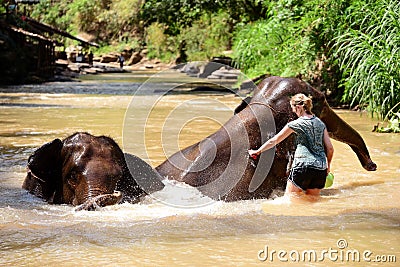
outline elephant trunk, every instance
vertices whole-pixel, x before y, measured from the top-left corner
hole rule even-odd
[[[105,206],[117,204],[122,198],[122,193],[119,191],[115,191],[114,193],[110,194],[104,194],[96,196],[97,197],[89,198],[87,201],[80,205],[75,209],[76,211],[85,210],[90,210],[88,211],[94,210],[98,207],[103,207]]]
[[[328,132],[332,138],[338,141],[348,144],[356,154],[360,162],[365,169],[369,171],[374,171],[377,169],[377,165],[371,160],[368,150],[362,138],[358,132],[343,120],[331,109],[325,100],[323,109],[320,115],[321,120],[326,124]]]

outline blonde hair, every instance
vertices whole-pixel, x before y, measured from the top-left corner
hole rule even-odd
[[[313,114],[312,111],[311,112],[313,106],[311,97],[307,97],[307,96],[301,93],[300,93],[293,96],[292,97],[290,101],[290,104],[294,106],[299,106],[297,105],[303,106],[304,109],[306,113],[311,114]]]

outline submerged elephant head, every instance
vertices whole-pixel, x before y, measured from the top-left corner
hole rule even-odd
[[[295,150],[294,137],[291,136],[272,149],[261,154],[260,158],[256,160],[249,158],[247,149],[256,148],[279,131],[290,121],[296,119],[296,115],[292,111],[289,103],[290,97],[298,93],[303,93],[312,97],[313,103],[313,112],[323,120],[331,137],[337,140],[348,144],[356,154],[363,167],[369,171],[376,170],[376,165],[372,161],[366,146],[361,136],[349,125],[338,116],[329,106],[323,94],[301,80],[293,78],[269,77],[261,82],[253,93],[253,97],[245,100],[235,111],[236,114],[215,133],[203,140],[174,154],[156,168],[161,175],[170,179],[181,181],[196,187],[204,194],[213,198],[229,201],[242,199],[263,198],[269,197],[274,189],[284,189],[287,178],[287,170],[290,166],[292,156]]]
[[[76,133],[62,141],[57,139],[38,148],[28,159],[27,174],[22,187],[31,193],[51,203],[59,204],[63,203],[75,205],[83,205],[78,209],[93,209],[97,206],[111,205],[119,202],[122,198],[131,202],[137,202],[145,193],[137,184],[130,172],[125,159],[127,158],[113,139],[103,136],[94,136],[87,133]],[[146,175],[152,179],[160,177],[148,164],[141,160],[135,160],[136,167],[144,171],[140,175]],[[132,154],[130,158],[135,158]]]

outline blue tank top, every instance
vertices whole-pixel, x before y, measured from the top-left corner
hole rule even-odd
[[[296,148],[292,165],[292,168],[297,168],[305,166],[314,168],[322,170],[327,169],[327,160],[324,148],[324,144],[323,140],[325,125],[318,117],[314,116],[311,118],[303,118],[301,117],[295,120],[288,123],[288,127],[295,131],[296,139]]]

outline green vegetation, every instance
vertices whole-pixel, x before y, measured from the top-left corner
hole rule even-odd
[[[400,133],[400,113],[395,113],[391,111],[391,112],[388,113],[388,115],[391,114],[389,120],[387,120],[387,126],[385,127],[383,126],[379,126],[379,122],[378,124],[375,128],[374,131],[382,133],[392,133],[390,132],[396,133]]]
[[[390,110],[398,103],[400,103],[400,2],[393,0],[381,0],[377,1],[370,1],[366,4],[358,3],[348,10],[339,25],[339,34],[335,37],[334,54],[338,59],[340,67],[346,75],[343,76],[343,84],[345,89],[343,97],[344,102],[356,103],[366,107],[373,114],[377,114],[381,117],[387,115]]]
[[[33,8],[32,16],[46,23],[56,26],[73,34],[84,33],[92,36],[93,40],[101,45],[100,51],[130,49],[137,51],[146,49],[149,58],[158,58],[163,61],[173,61],[185,51],[187,61],[208,60],[214,56],[222,56],[226,50],[232,50],[232,55],[238,67],[249,77],[255,77],[264,73],[283,76],[300,76],[315,87],[327,93],[330,99],[338,104],[367,109],[371,115],[389,119],[400,112],[400,2],[396,0],[203,0],[190,1],[184,0],[81,0],[66,1],[44,0]]]
[[[184,27],[179,35],[180,43],[185,39],[186,47],[186,51],[189,61],[199,61],[212,58],[212,57],[221,55],[223,51],[229,49],[231,37],[231,33],[229,30],[229,20],[230,22],[229,14],[221,11],[221,12],[213,14],[206,13],[197,20],[189,27]]]

